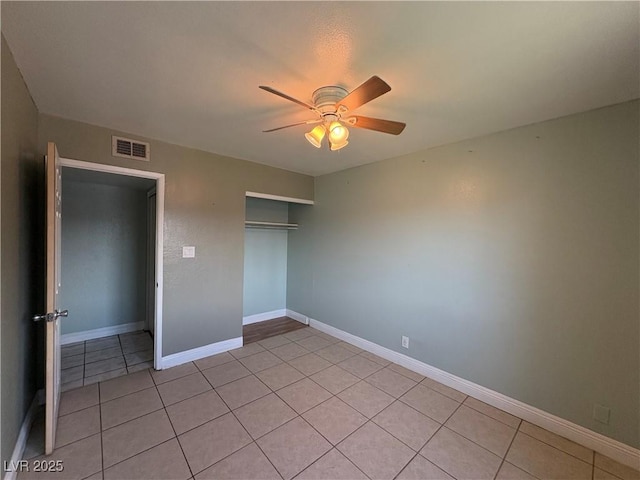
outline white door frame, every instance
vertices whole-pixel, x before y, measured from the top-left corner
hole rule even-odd
[[[158,370],[162,369],[162,327],[163,283],[163,237],[164,215],[165,175],[161,173],[127,168],[76,160],[65,158],[60,158],[61,166],[93,171],[136,177],[152,179],[156,180],[156,279],[157,283],[156,294],[156,310],[154,332],[154,368]]]
[[[146,239],[147,243],[146,262],[146,277],[147,281],[145,299],[145,310],[146,314],[145,319],[145,325],[151,332],[152,336],[154,335],[156,314],[155,303],[155,295],[157,284],[155,266],[155,258],[156,256],[155,245],[153,245],[153,258],[150,258],[151,248],[151,241],[155,242],[156,235],[154,231],[152,240],[150,236],[152,224],[155,228],[156,217],[157,193],[157,186],[155,185],[146,192],[147,198],[146,206],[147,222],[147,226]],[[150,294],[153,295],[153,305],[150,309]],[[150,275],[150,266],[153,261],[153,276]],[[151,282],[153,285],[153,290],[150,289]],[[151,210],[154,212],[151,216]],[[152,315],[152,319],[148,318]],[[153,201],[150,200],[153,196]],[[153,221],[151,218],[153,216]]]

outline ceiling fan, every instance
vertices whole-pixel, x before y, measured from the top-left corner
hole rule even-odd
[[[377,76],[373,76],[354,90],[350,92],[340,86],[324,86],[314,91],[312,97],[313,103],[311,104],[301,101],[268,86],[259,86],[259,88],[298,104],[312,111],[318,116],[314,119],[267,130],[263,132],[272,132],[295,126],[317,124],[312,130],[305,134],[306,139],[315,147],[320,148],[323,138],[327,135],[330,149],[334,151],[345,147],[348,143],[349,132],[346,126],[362,128],[395,135],[399,135],[405,129],[405,123],[356,115],[350,113],[355,109],[390,91],[391,87]]]

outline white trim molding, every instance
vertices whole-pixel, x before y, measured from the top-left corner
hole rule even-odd
[[[351,334],[332,326],[310,318],[309,323],[311,327],[340,339],[388,360],[441,383],[538,426],[598,452],[633,468],[637,468],[640,455],[640,450],[574,423],[502,394],[449,373],[410,357]],[[287,315],[291,317],[309,318],[299,313],[288,311]]]
[[[164,369],[180,365],[185,363],[221,353],[238,348],[243,347],[243,336],[234,338],[177,353],[166,356],[161,359],[161,369]]]
[[[135,322],[105,327],[79,332],[64,334],[60,336],[60,341],[61,345],[65,345],[78,342],[84,341],[116,335],[142,330],[144,327],[144,322]]]
[[[10,461],[8,463],[9,468],[5,471],[4,480],[15,480],[20,469],[20,462],[23,458],[24,453],[27,443],[30,431],[36,416],[39,407],[44,404],[44,389],[40,389],[36,393],[22,423],[12,454]]]
[[[243,325],[247,325],[251,324],[270,320],[286,316],[286,309],[278,309],[280,310],[275,310],[252,315],[243,317]]]
[[[309,325],[309,317],[308,317],[297,312],[289,309],[287,309],[286,312],[286,316],[292,319],[302,323],[306,325]]]
[[[103,164],[65,158],[61,157],[61,166],[86,170],[97,171],[122,175],[156,179],[164,177],[164,174],[146,170],[142,170],[116,166],[107,164]]]
[[[291,197],[262,193],[256,192],[246,191],[246,197],[265,199],[272,200],[301,204],[314,205],[314,200]]]

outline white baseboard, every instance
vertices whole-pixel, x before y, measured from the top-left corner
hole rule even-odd
[[[280,310],[275,310],[252,315],[243,317],[243,325],[247,325],[251,324],[270,320],[286,316],[286,309],[278,309]]]
[[[237,348],[243,347],[243,337],[237,337],[231,339],[219,342],[166,356],[161,358],[161,369],[165,369],[203,358]]]
[[[144,323],[143,321],[140,322],[135,322],[106,327],[79,332],[70,333],[61,335],[60,340],[61,345],[63,345],[100,338],[115,335],[127,333],[144,329]]]
[[[539,409],[507,396],[449,373],[392,350],[356,336],[314,319],[310,319],[310,326],[402,366],[457,390],[529,422],[598,452],[626,465],[637,469],[640,456],[640,450]],[[301,317],[308,318],[296,312],[292,312]],[[288,313],[291,318],[295,317]]]
[[[28,438],[38,407],[42,405],[44,401],[44,390],[40,389],[36,393],[22,423],[15,445],[9,464],[9,468],[4,475],[4,480],[15,480],[17,477],[19,463],[22,459],[27,444]]]
[[[309,317],[308,317],[297,312],[289,309],[286,309],[286,316],[290,318],[300,322],[306,325],[309,325]]]

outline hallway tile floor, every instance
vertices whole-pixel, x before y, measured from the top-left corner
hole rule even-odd
[[[163,371],[147,369],[116,378],[95,382],[62,394],[56,451],[47,459],[64,461],[64,472],[52,474],[20,473],[18,478],[121,479],[383,479],[414,480],[443,479],[615,479],[640,479],[639,472],[441,384],[309,327]],[[42,450],[42,424],[33,427],[24,459],[40,459]]]
[[[153,340],[149,333],[144,331],[138,331],[130,333],[112,336],[65,345],[61,347],[61,376],[62,392],[78,387],[95,383],[149,368],[153,366]]]

